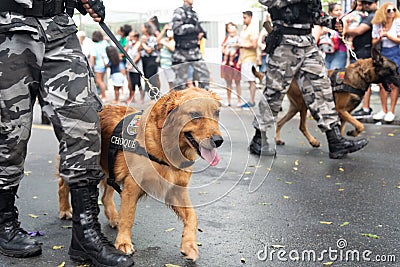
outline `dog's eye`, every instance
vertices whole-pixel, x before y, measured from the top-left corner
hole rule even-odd
[[[195,119],[199,119],[202,118],[202,117],[201,113],[197,112],[190,112],[190,114],[191,118]]]

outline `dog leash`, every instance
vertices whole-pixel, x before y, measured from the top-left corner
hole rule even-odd
[[[127,52],[122,46],[115,36],[104,22],[105,21],[102,21],[98,23],[100,26],[113,42],[119,49],[124,55],[126,58],[132,65],[139,74],[141,77],[149,87],[151,92],[154,94],[155,99],[159,99],[161,97],[161,93],[159,89],[151,84],[148,78],[146,78],[142,72],[141,72]]]

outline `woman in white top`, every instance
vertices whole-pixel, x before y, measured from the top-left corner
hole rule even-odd
[[[377,10],[372,22],[373,26],[372,29],[372,45],[374,46],[381,45],[381,54],[386,57],[394,61],[400,67],[400,13],[392,3],[385,3]],[[380,83],[380,95],[382,107],[381,111],[372,117],[376,120],[384,120],[391,123],[395,117],[394,113],[399,93],[399,88],[391,84],[390,100],[391,100],[389,113],[387,107],[388,91],[387,93]]]

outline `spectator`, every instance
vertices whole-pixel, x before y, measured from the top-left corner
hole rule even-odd
[[[105,81],[104,81],[106,73],[106,68],[105,66],[108,60],[106,53],[106,48],[109,44],[104,38],[102,31],[94,31],[92,34],[92,38],[93,44],[92,49],[90,53],[90,61],[95,73],[95,80],[100,89],[100,95],[103,102],[107,101],[106,94],[106,89],[107,87]]]
[[[145,93],[142,87],[140,74],[138,72],[132,65],[128,60],[126,65],[128,73],[128,86],[130,90],[129,95],[127,102],[129,104],[135,102],[135,95],[136,87],[138,87],[140,94],[140,100],[137,102],[142,105],[144,101],[144,95]],[[127,52],[134,62],[137,68],[143,73],[143,66],[140,54],[141,44],[139,40],[140,34],[136,31],[132,31],[129,35],[128,50]]]
[[[119,28],[118,33],[120,36],[119,43],[120,41],[121,46],[125,48],[127,46],[128,42],[128,38],[129,34],[132,30],[132,28],[130,25],[126,24]],[[120,65],[120,70],[122,74],[126,76],[126,62],[127,62],[126,58],[122,52],[120,50],[119,52],[122,59]]]
[[[259,35],[257,44],[258,46],[258,59],[259,71],[264,73],[266,70],[266,64],[268,56],[266,52],[265,51],[266,45],[265,40],[268,34],[268,32],[266,28],[264,27],[263,26]],[[268,12],[263,23],[263,25],[266,23],[271,23],[270,25],[272,26],[270,14]]]
[[[172,56],[173,52],[175,49],[175,41],[173,37],[173,32],[169,24],[166,24],[161,32],[157,38],[158,43],[161,45],[160,54],[160,67],[163,71],[163,73],[166,77],[169,86],[169,90],[172,90],[175,78],[175,73],[172,69]],[[166,37],[162,37],[165,35],[166,33]]]
[[[238,66],[239,52],[239,45],[236,46],[236,48],[233,60],[233,65],[232,67],[221,64],[221,78],[225,79],[226,83],[227,91],[227,106],[231,106],[232,84],[234,82],[236,87],[237,97],[237,107],[242,107],[241,98],[241,76],[240,67]],[[233,22],[227,23],[225,28],[226,36],[221,46],[224,47],[224,43],[226,42],[229,37],[227,36],[233,36],[237,37],[237,27]]]
[[[353,11],[346,15],[342,18],[343,23],[349,24],[348,25],[348,29],[353,29],[357,28],[360,24],[363,18],[367,16],[366,12],[363,11],[362,3],[363,2],[358,0],[354,0],[351,5],[351,7]],[[346,40],[351,48],[354,49],[353,42],[353,37],[351,36],[346,36]]]
[[[346,36],[350,36],[353,40],[354,51],[358,59],[371,57],[372,39],[372,20],[378,7],[377,0],[362,0],[362,6],[364,11],[368,12],[368,16],[364,17],[361,22],[359,26],[355,28],[350,28],[350,25],[348,23],[344,23],[344,28],[343,32]],[[372,114],[372,110],[370,107],[371,87],[366,92],[363,99],[363,103],[361,108],[353,113],[352,115],[356,118],[370,117]],[[351,54],[350,61],[353,62],[356,60]]]
[[[106,53],[109,60],[109,61],[106,65],[106,67],[110,68],[110,76],[114,89],[115,99],[114,103],[119,105],[120,101],[120,90],[124,85],[125,81],[125,77],[122,73],[120,68],[121,58],[121,57],[117,48],[113,46],[108,46],[106,49]]]
[[[197,14],[193,9],[193,0],[183,0],[183,6],[175,9],[172,20],[172,26],[174,37],[176,44],[174,52],[172,56],[173,67],[176,77],[174,85],[174,90],[181,90],[186,88],[186,84],[188,80],[188,71],[192,66],[193,70],[193,79],[199,80],[199,86],[207,90],[209,87],[209,71],[206,64],[204,63],[202,55],[200,52],[199,42],[205,35],[205,31],[201,28]]]
[[[93,44],[92,40],[88,37],[87,37],[85,32],[83,31],[78,31],[77,34],[82,50],[82,51],[87,58],[88,59],[90,58],[90,54],[91,48]]]
[[[153,32],[157,39],[158,35],[159,36],[161,32],[160,31],[160,24],[157,16],[155,16],[151,17],[148,21],[153,27]]]
[[[158,55],[158,47],[157,40],[155,36],[153,30],[153,26],[149,22],[145,22],[141,27],[142,34],[141,39],[141,50],[140,50],[143,67],[144,76],[150,81],[151,85],[158,88],[159,86],[158,76],[154,76],[158,73],[158,61],[157,63]],[[145,87],[146,91],[150,93],[150,99],[154,99],[155,96],[153,90],[152,92],[146,82]]]
[[[372,44],[375,48],[380,43],[382,55],[394,61],[400,67],[400,13],[392,3],[384,3],[377,11],[372,21]],[[391,84],[390,101],[390,109],[388,113],[387,104],[388,92],[383,88],[382,84],[379,84],[380,88],[380,97],[382,106],[382,110],[373,116],[374,120],[383,120],[387,122],[392,122],[395,117],[394,113],[399,94],[399,88]]]
[[[249,83],[250,95],[250,100],[241,106],[244,110],[255,106],[256,78],[252,72],[252,67],[257,65],[257,54],[258,28],[256,22],[252,23],[252,19],[253,13],[250,11],[243,11],[243,29],[240,35],[240,53],[239,64],[241,69],[242,77],[241,76],[242,81]]]
[[[342,40],[341,40],[338,32],[334,30],[330,29],[326,27],[323,27],[323,33],[327,39],[331,42],[332,46],[328,46],[328,50],[322,51],[325,52],[325,61],[327,70],[334,69],[340,69],[345,68],[347,61],[347,50],[346,46]],[[328,8],[328,12],[330,16],[336,18],[340,19],[342,15],[342,8],[341,4],[335,3],[329,3]],[[321,35],[320,40],[320,45],[321,43],[322,37]]]

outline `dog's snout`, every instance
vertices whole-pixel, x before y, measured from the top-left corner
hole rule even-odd
[[[215,135],[211,137],[211,143],[212,147],[220,147],[222,145],[223,141],[224,141],[222,137],[218,135]]]

